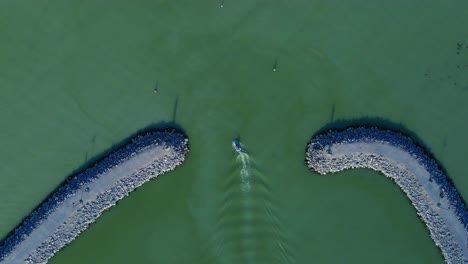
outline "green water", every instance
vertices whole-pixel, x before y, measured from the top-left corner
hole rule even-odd
[[[464,198],[468,197],[468,170],[466,166],[468,97],[468,2],[464,1],[269,1],[225,0],[223,9],[218,1],[56,1],[27,1],[5,0],[0,3],[0,143],[0,235],[5,235],[66,177],[95,157],[138,130],[153,123],[175,120],[190,137],[191,151],[184,166],[143,186],[101,217],[92,227],[52,259],[50,263],[404,263],[443,263],[443,259],[404,194],[388,179],[371,171],[357,170],[330,176],[317,176],[304,166],[304,151],[309,138],[333,119],[350,119],[368,116],[384,118],[403,125],[420,137],[446,169]],[[239,136],[248,151],[248,158],[239,159],[231,146],[232,139]],[[249,189],[242,176],[248,174]],[[160,93],[152,94],[156,85]],[[277,60],[277,72],[272,71]]]

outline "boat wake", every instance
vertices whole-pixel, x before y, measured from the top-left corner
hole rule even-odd
[[[250,181],[249,162],[249,158],[250,158],[248,154],[244,152],[240,152],[237,158],[237,161],[240,162],[241,166],[240,174],[241,186],[241,190],[244,192],[249,192],[251,188]]]
[[[265,177],[259,170],[254,160],[237,141],[233,146],[237,153],[228,177],[225,177],[224,196],[219,206],[217,218],[213,236],[204,251],[203,256],[199,259],[198,263],[241,263],[245,264],[276,263],[295,263],[290,245],[285,237],[280,218]]]

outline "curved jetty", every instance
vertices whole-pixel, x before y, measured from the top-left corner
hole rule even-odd
[[[416,209],[419,216],[427,227],[434,242],[441,250],[447,263],[453,264],[468,263],[468,214],[465,206],[455,188],[434,160],[429,157],[422,149],[414,144],[412,140],[396,132],[374,128],[351,128],[341,132],[332,131],[317,136],[312,139],[306,150],[306,162],[309,168],[314,170],[321,174],[332,173],[354,168],[369,168],[382,173],[393,180],[406,194]]]
[[[188,149],[188,141],[182,134],[174,132],[152,132],[135,138],[130,144],[115,152],[82,173],[70,178],[52,194],[15,229],[2,242],[0,249],[0,263],[45,263],[59,250],[74,239],[101,215],[103,211],[109,208],[136,188],[153,178],[172,170],[177,166],[184,162]]]

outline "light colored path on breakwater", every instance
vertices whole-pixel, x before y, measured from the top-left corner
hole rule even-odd
[[[188,150],[186,140],[179,134],[163,133],[159,132],[155,134],[166,138],[160,142],[158,136],[148,135],[140,137],[147,141],[143,146],[132,143],[117,152],[124,152],[119,155],[112,154],[106,159],[113,158],[120,160],[119,164],[100,170],[96,170],[97,177],[88,182],[81,184],[79,188],[67,194],[66,198],[46,216],[33,230],[29,235],[25,236],[21,242],[15,244],[13,249],[0,263],[44,263],[64,246],[70,242],[100,216],[103,211],[114,205],[116,201],[129,194],[133,190],[152,178],[171,170],[182,163]],[[55,193],[65,192],[66,184]],[[148,137],[154,137],[154,139],[148,140]],[[96,168],[90,168],[91,173]],[[129,154],[126,158],[123,154]],[[77,178],[84,174],[79,174]]]
[[[370,128],[360,128],[358,129],[351,129],[341,132],[332,132],[318,136],[312,140],[307,150],[307,160],[308,166],[321,174],[333,173],[352,168],[369,168],[382,173],[395,181],[406,194],[416,208],[419,215],[428,228],[433,239],[440,248],[447,262],[452,264],[468,263],[468,246],[467,213],[455,188],[451,185],[432,159],[426,156],[419,147],[415,146],[409,139],[397,133]]]

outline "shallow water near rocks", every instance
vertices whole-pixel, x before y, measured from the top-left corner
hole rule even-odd
[[[0,134],[0,235],[5,235],[71,173],[138,130],[153,123],[174,121],[185,130],[190,139],[191,150],[185,164],[176,170],[144,185],[105,214],[86,232],[52,259],[50,263],[442,263],[442,257],[408,200],[395,184],[381,175],[365,170],[356,170],[328,176],[317,176],[304,166],[304,151],[311,136],[332,121],[367,117],[380,117],[405,126],[417,135],[444,167],[464,198],[468,197],[468,170],[466,166],[468,97],[468,40],[465,27],[468,23],[468,3],[464,1],[412,3],[393,1],[340,3],[325,1],[224,1],[222,9],[218,1],[114,1],[112,5],[88,1],[74,3],[6,0],[0,4],[0,116],[3,125]],[[230,143],[238,136],[247,150],[249,161],[250,188],[243,192],[241,174],[243,167]]]

